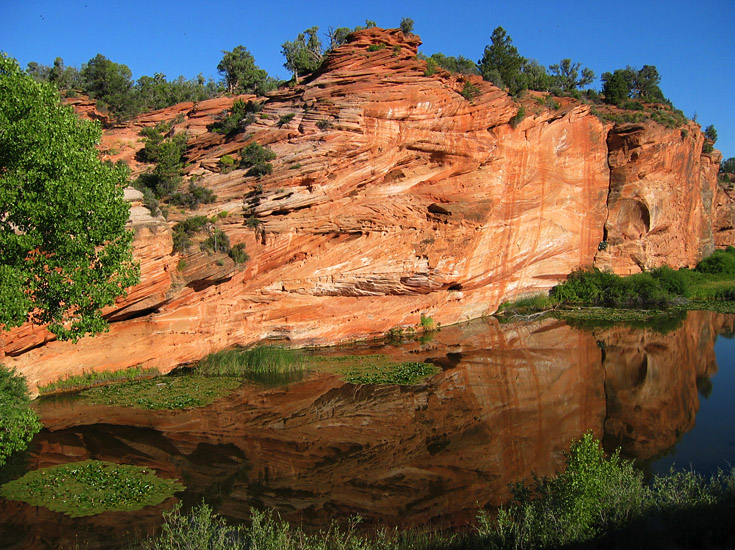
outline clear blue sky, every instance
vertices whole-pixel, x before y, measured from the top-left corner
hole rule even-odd
[[[0,0],[3,29],[0,33],[0,49],[18,60],[24,68],[30,60],[51,66],[56,56],[62,57],[67,65],[79,66],[99,53],[131,68],[134,78],[161,72],[171,79],[181,75],[191,78],[200,73],[219,79],[216,68],[223,52],[241,44],[250,50],[259,66],[274,76],[288,78],[279,46],[308,27],[317,25],[324,33],[329,26],[356,26],[371,18],[381,27],[397,27],[403,17],[411,17],[423,42],[421,50],[428,55],[437,52],[479,60],[495,26],[504,26],[521,54],[547,66],[567,56],[594,70],[596,75],[629,65],[640,68],[644,64],[655,65],[662,76],[661,89],[690,118],[696,111],[700,125],[714,124],[720,136],[716,145],[726,157],[735,156],[735,113],[731,103],[735,95],[735,0],[691,0],[602,2],[589,0],[563,2],[494,0],[352,1],[305,1],[281,0],[273,2],[238,0],[212,1],[96,0]]]

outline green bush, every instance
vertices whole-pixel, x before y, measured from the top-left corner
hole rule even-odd
[[[192,245],[191,236],[203,229],[209,221],[206,216],[194,216],[177,223],[173,228],[173,252],[184,253]]]
[[[30,400],[28,396],[25,378],[0,364],[0,465],[1,467],[12,453],[25,449],[35,435],[42,427],[37,415],[30,407]]]
[[[216,253],[220,252],[229,254],[231,249],[228,236],[221,230],[216,227],[208,237],[208,238],[201,242],[200,249],[207,252]]]
[[[174,205],[187,207],[193,210],[197,208],[201,204],[211,204],[216,200],[216,196],[213,191],[204,187],[191,182],[188,188],[188,192],[184,193],[176,192],[170,197],[169,202]]]
[[[710,256],[704,259],[696,266],[695,271],[702,273],[707,273],[713,275],[720,275],[735,276],[735,248],[730,246],[725,250],[717,250]]]
[[[526,114],[525,107],[521,105],[518,109],[518,110],[515,116],[510,120],[510,124],[512,128],[516,128],[521,121],[522,121]]]
[[[228,254],[233,261],[238,265],[247,262],[250,258],[245,249],[245,243],[239,243],[233,246],[232,246]]]
[[[469,81],[465,81],[461,94],[465,99],[470,100],[474,99],[480,92],[479,88],[473,84]]]
[[[208,130],[214,133],[219,133],[229,137],[243,130],[249,125],[255,122],[255,114],[262,110],[262,105],[256,101],[245,101],[238,99],[233,102],[231,109],[222,112],[224,113],[214,122],[206,127]]]
[[[240,167],[249,168],[245,175],[250,176],[261,176],[272,173],[273,168],[269,161],[276,159],[276,154],[270,149],[253,142],[244,148],[241,153]]]
[[[221,167],[222,173],[227,173],[231,171],[235,166],[235,159],[231,156],[226,154],[221,157],[219,161]]]
[[[280,127],[287,124],[295,117],[295,113],[288,113],[290,114],[283,115],[278,119],[277,125]]]

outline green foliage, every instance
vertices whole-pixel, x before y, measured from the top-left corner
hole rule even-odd
[[[436,73],[437,71],[438,65],[436,61],[431,58],[427,58],[426,61],[426,68],[424,71],[424,76],[430,76]]]
[[[289,123],[295,117],[295,113],[289,113],[281,116],[276,124],[280,127]]]
[[[704,133],[705,138],[713,143],[717,141],[718,137],[718,133],[713,125],[710,125],[705,128]]]
[[[253,94],[262,95],[276,88],[278,81],[268,76],[266,71],[257,67],[253,56],[244,46],[238,45],[231,51],[223,51],[224,56],[216,68],[225,78],[225,84],[228,92],[234,94]]]
[[[153,77],[147,76],[140,77],[131,91],[135,105],[135,110],[132,114],[165,108],[185,101],[197,102],[214,97],[220,93],[220,88],[212,80],[206,81],[201,74],[195,79],[188,80],[181,76],[172,81],[167,81],[165,75],[161,73],[155,73]]]
[[[605,97],[605,103],[620,105],[630,98],[648,102],[668,103],[659,87],[660,76],[655,66],[645,65],[639,70],[629,66],[624,69],[618,69],[611,73],[607,72],[602,74],[601,79],[603,83],[602,92]]]
[[[206,127],[208,130],[215,133],[220,133],[230,137],[239,132],[244,130],[247,126],[255,121],[255,114],[259,112],[262,108],[262,103],[250,101],[245,102],[240,99],[234,101],[230,110],[224,112],[225,114]]]
[[[379,43],[381,44],[371,44],[367,47],[367,51],[371,52],[378,51],[385,49],[388,46],[384,43]]]
[[[154,127],[147,127],[141,130],[140,134],[145,137],[145,147],[138,152],[138,160],[156,164],[153,170],[140,175],[133,185],[141,190],[150,189],[158,199],[165,198],[175,192],[182,180],[184,157],[187,146],[187,137],[185,133],[173,133],[172,124],[163,122]]]
[[[414,21],[410,18],[404,17],[401,21],[399,27],[402,33],[407,36],[413,35],[414,25]]]
[[[580,75],[579,71],[581,67],[581,63],[577,62],[573,63],[571,59],[566,58],[561,60],[559,64],[550,65],[549,68],[552,73],[552,81],[554,85],[559,87],[563,92],[570,92],[578,88],[591,84],[595,78],[594,72],[588,68],[583,68]]]
[[[200,244],[200,250],[212,253],[217,253],[219,252],[228,254],[231,250],[228,236],[221,230],[217,228],[213,228],[209,236]]]
[[[232,246],[228,254],[233,261],[238,265],[246,263],[250,258],[245,249],[245,243],[239,243],[233,246]]]
[[[0,364],[0,467],[5,463],[9,456],[15,452],[24,450],[42,426],[35,412],[31,408],[25,378]]]
[[[317,34],[319,27],[314,26],[299,34],[295,40],[284,42],[281,47],[282,53],[286,59],[284,67],[293,73],[295,82],[299,83],[299,77],[317,70],[321,65],[324,59],[324,54],[321,41]]]
[[[272,173],[272,166],[269,161],[276,159],[276,154],[270,149],[253,142],[248,145],[242,150],[241,155],[240,167],[249,169],[246,173],[247,176],[255,176],[259,177],[268,174]]]
[[[225,154],[220,158],[219,162],[221,167],[222,173],[228,173],[234,169],[235,165],[235,160],[231,155]]]
[[[478,62],[478,67],[483,78],[502,88],[507,87],[510,93],[515,95],[527,86],[522,77],[522,69],[527,60],[519,54],[510,37],[502,27],[497,27],[493,32],[491,38],[491,44],[486,46],[482,57]]]
[[[102,133],[97,124],[77,119],[71,108],[60,104],[58,93],[51,85],[38,83],[22,72],[15,60],[0,55],[0,325],[6,330],[24,323],[48,324],[49,330],[61,339],[73,339],[106,330],[107,325],[100,310],[125,293],[125,288],[139,282],[138,270],[131,253],[132,232],[125,230],[130,208],[122,197],[127,174],[123,168],[100,163],[96,146]]]
[[[720,173],[735,174],[735,157],[731,157],[721,162],[719,171]]]
[[[400,362],[402,363],[376,364],[366,368],[350,368],[343,371],[342,375],[347,382],[355,384],[409,385],[416,384],[422,379],[426,377],[437,373],[439,369],[432,364],[419,362]]]
[[[301,380],[309,368],[305,356],[301,351],[277,346],[258,346],[250,349],[230,349],[211,354],[199,362],[196,368],[196,372],[205,376],[229,376],[242,378],[265,385],[272,386],[287,384]]]
[[[39,395],[45,395],[62,392],[69,392],[88,388],[93,386],[109,384],[110,383],[134,380],[159,376],[160,372],[155,368],[149,368],[145,369],[138,367],[133,367],[114,371],[89,372],[79,375],[69,376],[43,386],[38,386]]]
[[[477,66],[473,61],[462,56],[455,57],[453,56],[447,56],[442,53],[434,53],[429,58],[419,53],[419,59],[424,59],[428,63],[430,59],[434,67],[438,66],[455,74],[462,74],[473,75],[480,74]]]
[[[468,80],[464,82],[464,85],[461,94],[464,98],[470,101],[480,94],[479,88],[473,84]]]
[[[695,269],[697,272],[706,273],[713,275],[725,275],[731,277],[735,276],[735,247],[729,247],[724,250],[717,250],[710,256],[699,262]]]
[[[536,294],[536,295],[523,298],[510,302],[504,302],[499,307],[497,313],[505,316],[510,315],[526,315],[549,310],[558,304],[558,300],[545,294]]]
[[[109,108],[120,121],[137,113],[133,91],[132,73],[126,65],[115,63],[98,53],[95,57],[89,60],[80,73],[82,88],[85,93],[101,102]]]
[[[518,109],[516,114],[509,122],[512,128],[516,128],[524,118],[526,113],[525,107],[522,104]]]
[[[90,388],[81,392],[80,396],[83,400],[94,404],[141,408],[151,410],[178,410],[205,406],[226,395],[241,384],[238,380],[227,378],[216,379],[195,374],[182,374],[137,380]]]
[[[194,216],[176,224],[173,228],[173,252],[184,253],[192,244],[191,237],[198,232],[203,230],[209,222],[206,216]]]
[[[328,119],[320,119],[320,120],[316,122],[316,125],[320,130],[325,131],[330,128],[331,124],[330,120]]]
[[[154,471],[146,468],[95,460],[86,460],[27,472],[23,477],[5,484],[0,489],[0,495],[11,500],[20,500],[35,506],[43,506],[53,511],[63,513],[71,517],[81,517],[94,515],[108,511],[125,511],[138,510],[146,506],[159,504],[176,493],[184,490],[184,486],[177,480],[159,478]]]
[[[216,201],[216,196],[213,191],[204,187],[191,182],[188,187],[188,191],[184,193],[177,192],[172,195],[169,200],[170,204],[187,207],[191,209],[196,209],[201,204],[210,204]]]
[[[419,324],[424,331],[433,331],[437,330],[437,325],[433,318],[425,315],[422,312],[420,316],[420,320]]]
[[[620,459],[618,451],[606,460],[601,444],[588,432],[579,440],[573,441],[570,451],[566,456],[566,469],[553,478],[534,478],[534,483],[530,487],[519,484],[513,487],[514,500],[508,508],[500,510],[495,524],[483,512],[478,519],[480,535],[487,540],[487,548],[543,548],[556,547],[567,544],[587,542],[606,531],[615,529],[641,513],[648,493],[642,483],[642,474],[633,468],[632,462]]]

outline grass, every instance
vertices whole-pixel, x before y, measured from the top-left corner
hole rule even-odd
[[[182,374],[94,387],[83,391],[80,395],[83,400],[93,404],[135,407],[152,410],[170,410],[194,408],[207,405],[226,395],[239,386],[242,382],[235,378],[223,376],[219,377],[204,376],[195,374]]]
[[[649,485],[643,481],[643,474],[616,452],[606,456],[599,442],[590,432],[572,442],[563,471],[552,477],[535,478],[530,484],[516,484],[511,488],[515,499],[496,514],[480,511],[474,531],[455,533],[432,531],[406,531],[381,529],[371,533],[358,532],[359,517],[351,518],[343,528],[335,522],[328,530],[312,534],[281,520],[272,512],[251,510],[251,526],[232,526],[203,503],[184,516],[179,506],[165,514],[161,535],[143,542],[143,547],[152,550],[191,548],[229,549],[340,550],[476,549],[613,548],[732,548],[735,541],[735,524],[731,521],[735,510],[735,469],[706,478],[692,471],[675,471],[655,477]]]
[[[156,505],[184,489],[183,485],[175,479],[161,479],[150,469],[129,465],[120,465],[104,461],[86,460],[32,471],[19,478],[0,487],[0,495],[9,500],[20,500],[35,506],[43,506],[53,511],[60,512],[72,517],[90,516],[107,511],[124,511],[137,510],[149,505]]]
[[[46,385],[38,387],[39,394],[42,395],[80,390],[94,386],[153,377],[159,376],[160,372],[154,368],[145,369],[138,367],[129,368],[114,371],[98,372],[90,372],[79,375],[70,376],[50,383]]]
[[[303,354],[299,351],[276,346],[261,346],[249,349],[230,349],[211,354],[197,364],[196,369],[197,374],[205,376],[226,376],[243,378],[267,386],[275,386],[287,384],[301,380],[308,371],[308,367]]]

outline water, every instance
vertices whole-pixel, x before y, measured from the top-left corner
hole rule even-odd
[[[735,317],[691,311],[679,327],[664,333],[648,329],[618,327],[581,330],[552,319],[532,324],[500,325],[492,318],[443,329],[431,339],[377,347],[368,344],[349,349],[349,353],[384,353],[401,360],[430,360],[443,369],[424,384],[408,387],[350,385],[333,375],[316,373],[287,387],[262,387],[248,382],[227,398],[201,409],[186,411],[150,411],[89,405],[70,399],[40,400],[36,404],[46,427],[33,441],[25,468],[36,468],[89,458],[147,466],[182,480],[188,489],[180,496],[185,508],[204,500],[233,521],[247,521],[251,507],[275,509],[284,519],[314,530],[359,513],[367,526],[467,528],[480,507],[493,508],[509,499],[508,483],[559,471],[571,440],[591,429],[610,450],[618,446],[654,471],[667,470],[671,459],[705,472],[735,460],[735,440],[727,419],[732,418],[733,342],[717,335],[733,332]],[[149,535],[160,525],[161,512],[173,505],[174,499],[138,512],[105,514],[76,520],[40,507],[0,500],[0,548],[116,548]]]

